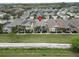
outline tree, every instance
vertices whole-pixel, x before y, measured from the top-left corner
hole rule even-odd
[[[37,26],[34,28],[36,33],[40,33],[41,31],[41,26]]]
[[[18,26],[12,28],[12,33],[17,33],[18,31]]]
[[[36,13],[35,15],[34,13],[34,19],[38,18],[37,17]]]
[[[2,31],[3,28],[3,24],[0,24],[0,33],[3,33],[3,29]]]
[[[53,16],[49,15],[49,19],[53,18],[51,17]]]
[[[9,20],[10,19],[10,15],[9,14],[5,14],[4,16],[3,14],[3,19],[5,20]]]
[[[47,28],[44,26],[38,26],[34,28],[36,33],[42,33],[40,32],[46,33],[47,32]]]

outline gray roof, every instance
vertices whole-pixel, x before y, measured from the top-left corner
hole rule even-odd
[[[21,24],[21,25],[26,26],[30,26],[32,24],[33,20],[27,19],[28,20],[24,20]]]
[[[68,22],[61,19],[53,20],[55,19],[51,19],[46,22],[46,23],[49,28],[59,27],[60,28],[68,28]]]
[[[69,20],[69,25],[72,25],[78,28],[79,28],[79,19],[71,19],[73,20]]]

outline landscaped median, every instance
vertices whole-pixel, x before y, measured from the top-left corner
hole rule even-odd
[[[79,34],[27,34],[23,35],[9,34],[2,34],[4,35],[0,35],[0,43],[64,43],[68,44],[66,43],[70,44],[72,40],[72,38],[76,38],[75,37],[79,38]]]

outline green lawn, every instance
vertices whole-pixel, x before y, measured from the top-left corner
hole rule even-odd
[[[3,42],[15,42],[20,43],[24,42],[31,43],[41,43],[39,42],[44,43],[71,43],[73,37],[74,38],[79,38],[79,34],[29,34],[23,35],[9,34],[8,35],[2,34],[4,35],[0,35],[0,40],[1,44]],[[23,56],[79,56],[79,53],[76,53],[74,52],[70,49],[56,49],[42,48],[31,48],[27,49],[19,48],[4,48],[6,49],[3,48],[1,49],[0,50],[0,54],[1,58],[3,56],[9,56],[7,57],[13,56],[11,57],[16,56],[20,56],[18,57]]]
[[[36,48],[25,49],[19,48],[21,49],[11,49],[5,48],[7,49],[0,49],[0,54],[1,58],[3,56],[7,57],[5,56],[11,57],[15,56],[18,57],[29,56],[33,57],[31,56],[35,57],[33,56],[60,56],[58,57],[63,56],[79,56],[79,53],[75,53],[68,49],[52,49],[46,48],[42,48],[38,49],[40,48],[34,49]]]
[[[15,42],[20,43],[24,42],[25,43],[70,43],[72,39],[72,38],[76,37],[79,38],[79,34],[30,34],[22,35],[10,34],[6,35],[2,34],[4,35],[0,35],[0,41],[1,43],[6,42],[12,43]]]

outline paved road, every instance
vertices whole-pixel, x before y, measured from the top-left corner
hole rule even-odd
[[[62,34],[68,34],[72,35],[79,34],[79,33],[18,33],[15,35],[21,35],[32,34],[58,34],[56,35],[60,34],[64,35]]]
[[[71,44],[65,44],[53,43],[0,43],[0,48],[70,48],[71,46]]]

